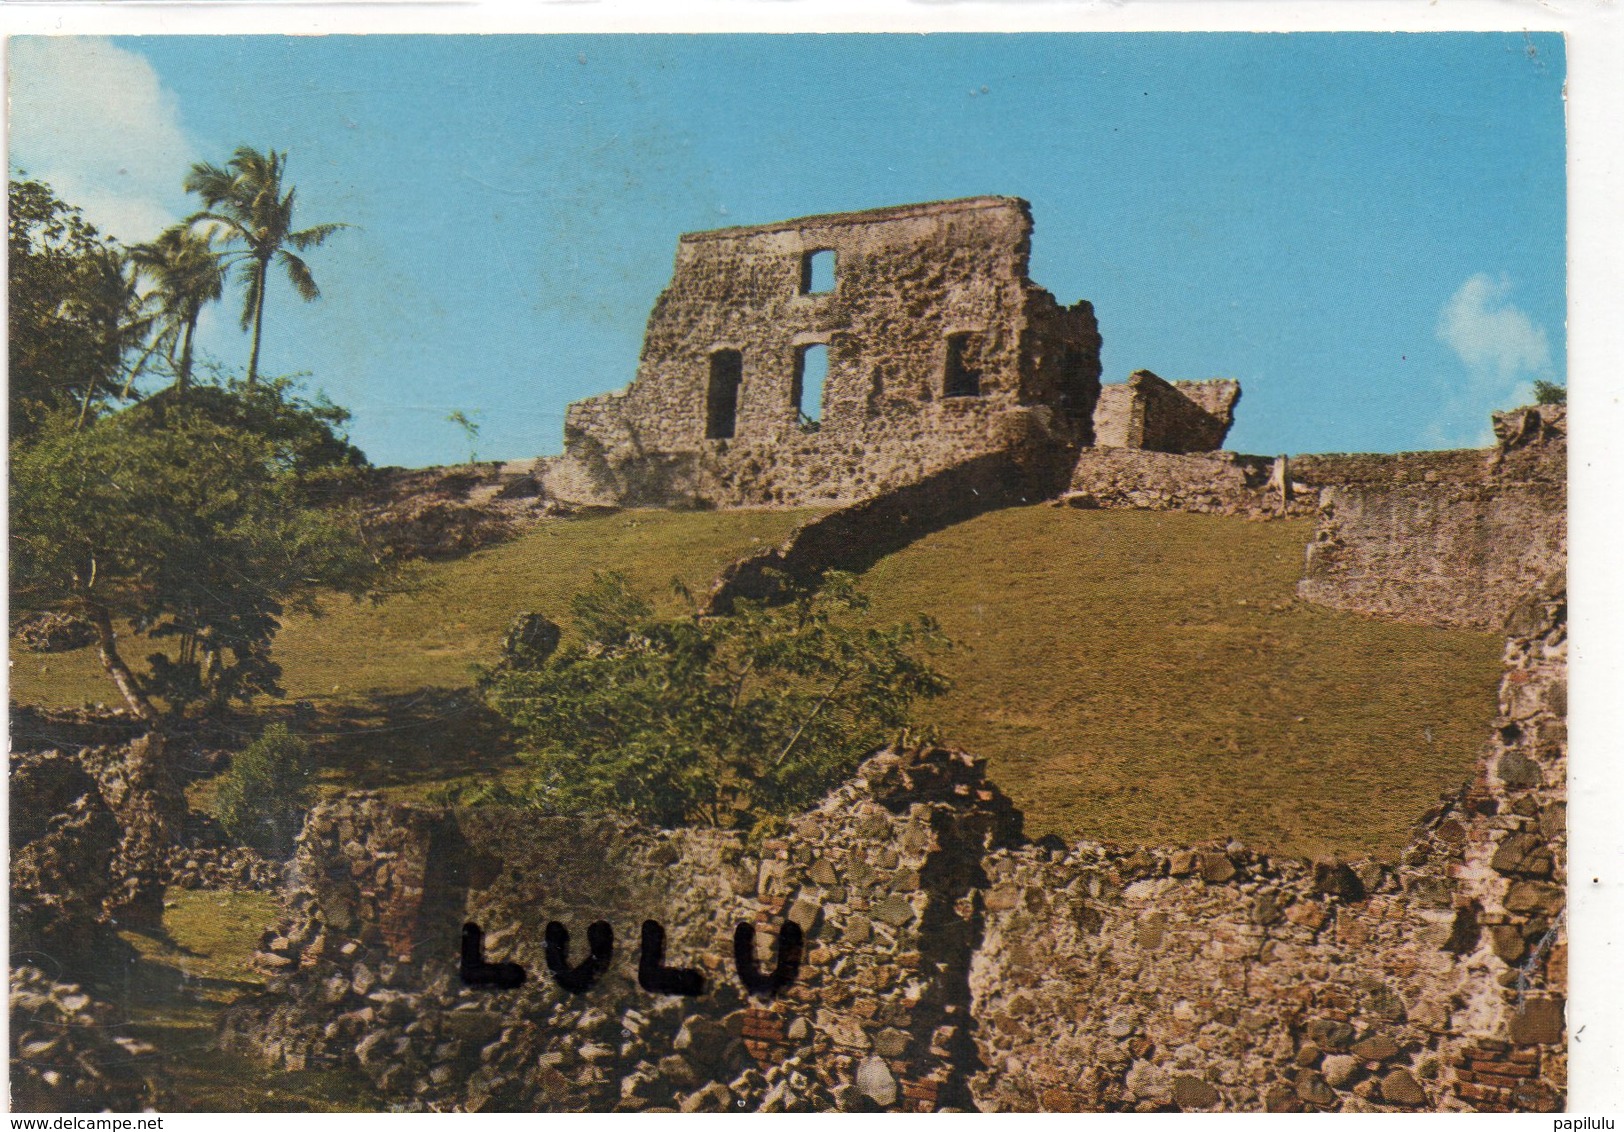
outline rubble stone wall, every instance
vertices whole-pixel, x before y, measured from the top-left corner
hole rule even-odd
[[[1315,513],[1315,494],[1310,490],[1291,491],[1288,501],[1271,481],[1274,459],[1226,452],[1180,454],[1124,448],[1086,448],[1078,453],[1067,490],[1059,501],[1071,506],[1085,508],[1171,510],[1262,518]]]
[[[1063,307],[1026,277],[1032,222],[1027,203],[1014,198],[982,197],[683,235],[672,279],[650,315],[636,380],[625,390],[575,403],[567,412],[564,456],[548,462],[542,477],[550,496],[637,505],[731,505],[836,502],[867,498],[968,459],[1029,444],[1063,448],[1089,441],[1100,372],[1098,330],[1088,302]],[[821,407],[804,403],[799,357],[808,346],[827,349],[828,369]],[[834,287],[811,292],[803,275],[807,255],[834,253]],[[730,386],[729,358],[740,366],[733,411],[719,430],[712,385]]]
[[[353,795],[318,806],[300,840],[290,919],[262,942],[269,990],[227,1017],[225,1042],[283,1065],[356,1064],[399,1105],[482,1109],[905,1110],[1556,1110],[1565,1093],[1565,596],[1556,580],[1517,607],[1494,730],[1471,783],[1425,815],[1398,861],[1275,860],[1236,843],[1156,848],[1021,840],[1018,817],[971,756],[937,749],[882,754],[778,837],[754,845],[734,834],[538,816],[528,811],[430,809]],[[758,962],[770,965],[774,932],[792,920],[807,936],[800,977],[773,1000],[747,995],[731,968],[732,934],[739,921],[756,924]],[[555,919],[571,930],[570,964],[584,957],[586,924],[602,918],[614,927],[616,955],[599,985],[579,996],[560,990],[546,974],[545,925]],[[648,993],[636,984],[638,935],[644,918],[665,927],[665,963],[702,971],[706,992],[696,998]],[[458,931],[470,918],[486,929],[486,959],[523,964],[527,982],[507,992],[463,986],[457,975]]]
[[[728,613],[735,598],[772,598],[784,577],[808,582],[830,568],[860,573],[883,557],[928,534],[994,509],[1052,498],[1067,480],[1069,453],[1050,453],[1037,449],[990,454],[970,460],[878,496],[833,510],[798,526],[781,545],[755,552],[730,564],[715,582],[707,604],[709,612]]]
[[[1125,384],[1103,386],[1094,414],[1095,443],[1103,447],[1138,449],[1172,453],[1208,452],[1220,449],[1233,421],[1234,408],[1240,397],[1240,383],[1225,379],[1170,383],[1148,370],[1135,371]]]
[[[968,1104],[969,1011],[968,964],[976,942],[973,892],[981,880],[979,861],[991,842],[1012,837],[1019,820],[967,755],[932,750],[877,756],[820,807],[793,820],[785,836],[751,847],[738,835],[700,830],[658,830],[494,808],[452,811],[391,805],[366,795],[319,805],[301,837],[291,919],[265,940],[260,960],[271,974],[268,993],[227,1018],[224,1043],[290,1068],[337,1062],[360,1066],[382,1093],[408,1105],[480,1109],[925,1109]],[[775,998],[747,995],[734,972],[733,935],[739,922],[755,924],[758,965],[771,969],[779,930],[792,920],[806,935],[800,976]],[[551,919],[570,929],[572,965],[585,957],[587,925],[602,919],[614,928],[615,956],[598,984],[580,995],[561,990],[548,975],[543,940]],[[665,928],[665,964],[699,970],[706,984],[699,997],[652,994],[638,986],[640,932],[646,918]],[[522,964],[528,977],[518,990],[470,989],[458,978],[459,935],[465,920],[483,927],[487,960]]]
[[[1518,600],[1548,576],[1566,569],[1566,460],[1565,411],[1559,407],[1537,406],[1495,416],[1498,447],[1469,462],[1447,452],[1430,461],[1405,457],[1361,457],[1347,469],[1359,474],[1359,481],[1324,488],[1320,497],[1320,518],[1298,594],[1318,604],[1426,623],[1498,629]]]
[[[1521,603],[1507,647],[1498,718],[1471,785],[1427,815],[1397,863],[1274,861],[1235,844],[1151,850],[1091,844],[1025,848],[988,855],[983,943],[971,968],[981,1065],[972,1090],[980,1107],[1007,1110],[1223,1109],[1228,1110],[1556,1110],[1566,1084],[1564,1007],[1567,944],[1561,921],[1565,875],[1565,601],[1559,582]]]

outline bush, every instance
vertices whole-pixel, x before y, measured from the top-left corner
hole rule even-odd
[[[272,857],[285,857],[290,853],[309,804],[314,767],[307,742],[289,732],[284,724],[274,724],[233,759],[231,767],[222,775],[216,799],[216,816],[231,837]]]
[[[790,600],[772,607],[742,602],[734,615],[661,617],[616,574],[602,575],[572,602],[574,638],[554,650],[511,650],[502,665],[481,675],[486,700],[524,735],[534,776],[519,789],[487,788],[469,800],[523,801],[552,812],[617,811],[666,825],[685,823],[748,829],[776,814],[788,814],[810,805],[907,726],[912,703],[947,691],[947,680],[928,663],[928,654],[948,643],[926,617],[882,628],[865,621],[866,600],[849,575],[830,572],[819,587],[786,586]]]
[[[1536,403],[1543,405],[1566,405],[1567,391],[1564,385],[1542,380],[1536,380],[1533,384]]]

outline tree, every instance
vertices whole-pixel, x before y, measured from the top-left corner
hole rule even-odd
[[[39,434],[53,415],[87,420],[124,383],[126,357],[141,341],[150,326],[122,249],[86,222],[78,209],[60,200],[48,185],[35,180],[11,179],[8,193],[9,401],[11,438],[27,440]]]
[[[609,810],[629,813],[664,824],[689,822],[721,827],[748,827],[767,815],[789,813],[813,802],[907,724],[913,702],[944,693],[948,682],[928,662],[928,654],[947,643],[928,617],[879,629],[862,616],[868,604],[850,575],[829,572],[820,587],[788,586],[789,601],[773,607],[743,603],[734,615],[661,618],[615,574],[602,575],[572,602],[575,639],[554,650],[511,656],[479,679],[488,702],[524,735],[534,775],[519,791],[484,790],[483,799],[512,797],[555,811]]]
[[[22,611],[56,609],[81,615],[95,628],[100,661],[130,709],[152,725],[163,722],[152,698],[166,699],[173,715],[202,699],[212,708],[260,693],[280,693],[270,647],[285,611],[316,610],[314,596],[323,589],[359,592],[377,575],[353,506],[330,503],[365,462],[334,430],[345,414],[324,403],[300,401],[282,381],[254,387],[167,389],[125,412],[105,416],[78,433],[60,426],[12,453],[13,604]],[[174,655],[153,654],[144,673],[132,669],[118,649],[116,625],[121,620],[154,637],[175,639]]]
[[[456,425],[462,430],[470,446],[470,464],[477,464],[477,451],[475,447],[481,426],[461,410],[455,410],[447,416],[447,421]]]
[[[149,277],[155,285],[153,296],[158,305],[157,332],[147,352],[162,350],[171,364],[177,386],[185,390],[191,379],[195,330],[203,307],[222,298],[226,272],[225,260],[213,245],[214,229],[179,225],[166,229],[155,241],[130,248],[130,257],[139,272]]]
[[[1533,384],[1536,403],[1542,405],[1566,405],[1567,391],[1565,385],[1543,380],[1536,380]]]
[[[301,299],[314,302],[321,294],[307,263],[297,254],[321,245],[329,236],[347,225],[332,222],[294,231],[295,188],[283,188],[287,154],[270,151],[262,153],[246,146],[238,148],[225,167],[197,162],[184,179],[185,191],[198,194],[206,208],[188,219],[188,224],[218,224],[226,241],[241,243],[240,258],[244,264],[245,301],[240,323],[245,330],[252,327],[252,344],[247,373],[248,385],[257,383],[266,290],[273,260],[281,266]]]

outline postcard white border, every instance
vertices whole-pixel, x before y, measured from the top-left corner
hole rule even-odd
[[[123,0],[113,2],[0,0],[0,32],[9,35],[259,34],[721,32],[1439,31],[1556,31],[1567,36],[1569,209],[1570,569],[1572,654],[1570,736],[1570,1115],[1618,1112],[1624,1104],[1624,822],[1624,591],[1617,579],[1624,568],[1624,458],[1624,125],[1624,10],[1607,0],[1520,2],[1509,0],[1134,0],[1130,2],[1017,0],[667,0],[424,0],[416,3],[352,1],[256,3]]]

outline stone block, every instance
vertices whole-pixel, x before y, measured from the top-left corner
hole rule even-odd
[[[1524,1001],[1521,1009],[1513,1013],[1509,1022],[1507,1034],[1510,1040],[1518,1045],[1553,1044],[1563,1042],[1565,1033],[1564,1000],[1559,997],[1529,998]]]
[[[1398,1068],[1386,1073],[1381,1079],[1381,1098],[1390,1103],[1407,1107],[1419,1107],[1427,1105],[1428,1099],[1426,1092],[1412,1074],[1406,1069]]]
[[[1209,1109],[1219,1104],[1221,1100],[1220,1092],[1206,1081],[1192,1076],[1182,1075],[1173,1077],[1171,1089],[1172,1101],[1184,1110],[1192,1110]]]

